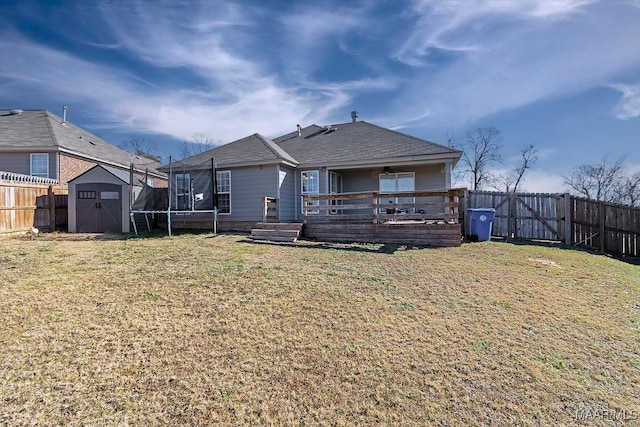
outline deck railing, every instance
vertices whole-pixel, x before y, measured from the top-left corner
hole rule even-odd
[[[304,216],[304,222],[372,222],[376,224],[403,221],[433,221],[456,224],[459,220],[459,206],[460,198],[464,193],[464,189],[433,190],[398,192],[380,192],[376,191],[368,192],[345,193],[303,196]]]

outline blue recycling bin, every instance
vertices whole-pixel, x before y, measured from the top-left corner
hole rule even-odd
[[[492,229],[492,224],[495,214],[495,209],[491,208],[477,208],[475,209],[467,209],[467,213],[469,218],[469,227],[467,235],[470,240],[483,241],[490,241]]]

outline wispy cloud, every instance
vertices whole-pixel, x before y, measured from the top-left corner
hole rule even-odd
[[[614,107],[612,112],[615,117],[624,120],[640,117],[640,85],[628,85],[619,84],[610,86],[614,89],[618,91],[622,94],[621,98]]]
[[[14,19],[0,17],[0,89],[7,100],[44,99],[43,93],[57,106],[62,103],[88,105],[95,114],[95,126],[139,133],[146,132],[182,138],[198,132],[227,141],[258,131],[270,137],[295,128],[295,124],[328,123],[346,120],[351,109],[359,109],[364,119],[393,127],[462,126],[479,118],[620,81],[640,67],[637,45],[629,40],[640,40],[640,9],[632,2],[616,2],[617,8],[596,0],[440,1],[341,3],[329,0],[281,5],[258,2],[162,1],[133,1],[128,2],[78,3],[50,20],[41,15],[32,19],[54,32],[53,23],[67,18],[78,23],[78,31],[62,31],[64,43],[49,43],[45,37],[31,37],[13,28]],[[619,118],[638,118],[638,85],[627,84],[612,86],[623,95],[613,112]]]
[[[395,56],[410,65],[424,65],[436,48],[460,50],[465,52],[454,57],[445,68],[424,68],[422,73],[416,72],[415,77],[394,104],[394,110],[405,108],[415,113],[430,111],[429,119],[431,123],[465,123],[499,112],[527,105],[541,100],[574,94],[598,86],[612,76],[639,66],[640,62],[636,44],[629,40],[640,40],[640,26],[635,25],[640,16],[636,7],[621,7],[612,12],[606,10],[608,4],[569,0],[554,2],[478,2],[472,7],[463,7],[452,2],[422,2],[414,9],[419,16],[412,34]],[[405,113],[389,119],[402,124]]]

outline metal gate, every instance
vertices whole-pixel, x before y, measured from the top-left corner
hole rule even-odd
[[[122,232],[122,187],[115,184],[98,183],[94,184],[78,184],[76,188],[77,194],[76,210],[77,226],[78,232],[114,232],[118,233]]]

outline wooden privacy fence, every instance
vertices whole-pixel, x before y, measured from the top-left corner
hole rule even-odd
[[[560,241],[566,244],[586,246],[606,253],[636,257],[640,256],[640,208],[631,207],[581,198],[567,194],[494,192],[482,191],[468,191],[463,198],[464,214],[468,208],[494,208],[496,212],[491,235],[511,239],[523,239]]]
[[[21,181],[11,180],[0,180],[0,234],[29,231],[34,227],[42,231],[53,231],[57,229],[67,229],[67,198],[68,190],[66,185],[29,182],[25,180]]]

